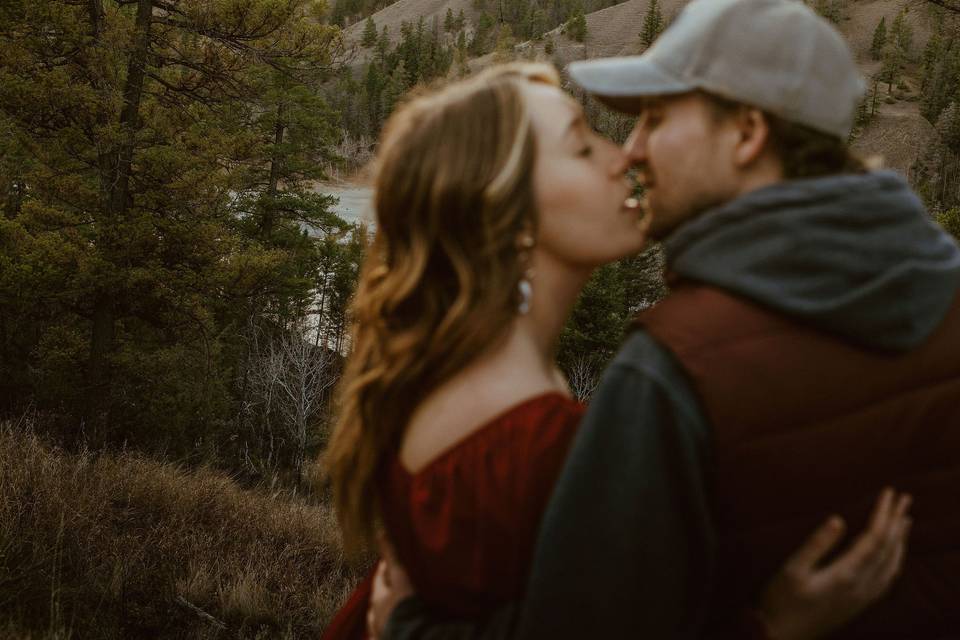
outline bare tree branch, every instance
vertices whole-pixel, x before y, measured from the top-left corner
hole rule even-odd
[[[600,378],[600,369],[595,360],[587,355],[579,354],[570,365],[567,372],[568,378],[568,384],[572,393],[579,401],[584,402],[588,401],[598,386]]]

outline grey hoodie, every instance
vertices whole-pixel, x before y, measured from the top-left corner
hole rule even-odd
[[[890,171],[785,182],[757,190],[697,218],[673,234],[666,243],[669,267],[679,275],[737,293],[820,328],[866,346],[897,350],[913,348],[925,340],[942,319],[953,300],[960,280],[960,253],[954,240],[931,221],[919,199],[899,175]]]
[[[672,355],[641,330],[631,334],[607,371],[585,417],[543,519],[525,602],[508,605],[484,621],[439,622],[415,598],[400,604],[389,623],[388,638],[589,638],[639,636],[661,640],[698,637],[703,631],[715,586],[715,537],[709,498],[710,428],[691,385]],[[681,277],[722,288],[871,349],[906,350],[921,344],[940,323],[960,288],[960,249],[931,219],[903,179],[890,171],[784,182],[753,192],[689,221],[666,241],[668,269]]]

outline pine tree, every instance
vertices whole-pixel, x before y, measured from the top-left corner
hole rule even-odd
[[[373,47],[377,43],[378,33],[377,26],[371,15],[366,20],[365,27],[362,38],[362,45],[367,48]]]
[[[379,129],[386,115],[383,108],[383,93],[385,80],[381,65],[375,62],[370,62],[367,66],[364,81],[364,103],[369,131],[374,131]]]
[[[912,26],[906,20],[906,15],[907,11],[903,10],[898,14],[893,23],[891,30],[892,41],[904,56],[908,56],[912,46],[913,34]]]
[[[513,59],[514,55],[514,49],[516,42],[511,28],[509,24],[503,24],[500,28],[495,48],[495,60],[499,63],[507,62]]]
[[[452,11],[452,7],[448,7],[444,21],[444,30],[449,33],[456,31],[456,20]]]
[[[888,93],[892,96],[894,83],[896,83],[899,77],[902,60],[901,55],[901,50],[891,42],[887,47],[884,53],[883,64],[880,73],[880,79],[888,84]]]
[[[489,14],[484,12],[480,15],[469,46],[469,53],[474,57],[484,55],[488,50],[488,40],[495,23],[493,19]]]
[[[936,122],[935,127],[939,135],[942,142],[953,152],[960,152],[960,110],[955,102],[951,102],[941,113]]]
[[[921,113],[929,122],[935,122],[940,113],[949,101],[949,95],[948,88],[950,72],[949,59],[945,56],[935,63],[930,78],[925,87],[921,109]]]
[[[885,17],[882,16],[874,32],[871,45],[870,52],[874,60],[880,60],[882,56],[887,43],[887,31],[885,21]]]
[[[922,56],[923,74],[921,82],[921,90],[925,90],[929,86],[934,74],[938,60],[942,57],[943,39],[940,33],[936,32],[928,39]]]
[[[170,6],[159,0],[70,4],[48,0],[32,0],[15,13],[0,9],[13,38],[0,39],[0,126],[33,161],[25,163],[1,146],[4,187],[24,185],[22,206],[14,201],[0,221],[0,308],[21,310],[18,330],[0,319],[0,398],[4,397],[9,352],[27,354],[12,365],[32,375],[39,403],[84,423],[93,442],[153,443],[181,452],[212,433],[210,426],[229,422],[233,375],[243,346],[237,332],[253,316],[269,315],[278,325],[295,321],[308,303],[315,248],[300,226],[327,223],[332,200],[307,188],[330,157],[333,118],[314,81],[319,71],[329,69],[337,29],[323,24],[311,1],[219,3],[161,20],[156,15]]]
[[[382,64],[386,63],[390,48],[389,26],[384,25],[377,40],[376,47],[378,61]]]
[[[817,0],[815,6],[816,11],[832,22],[837,23],[841,22],[844,18],[845,10],[845,0]]]
[[[960,242],[960,207],[952,207],[942,211],[935,216],[936,221],[949,233]]]
[[[586,40],[588,28],[583,9],[578,7],[571,18],[567,21],[563,29],[564,34],[575,41],[583,43]]]
[[[530,32],[529,34],[531,38],[539,40],[547,30],[547,17],[545,12],[541,8],[537,7],[530,13]]]
[[[640,36],[644,48],[650,47],[663,30],[664,22],[662,14],[659,5],[658,0],[651,0],[648,10],[644,18],[642,29]]]
[[[388,78],[384,87],[382,94],[382,112],[385,118],[392,112],[402,97],[411,85],[411,80],[407,71],[403,60],[401,59]]]

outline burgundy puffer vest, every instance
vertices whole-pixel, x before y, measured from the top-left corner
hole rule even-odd
[[[865,349],[715,288],[682,282],[666,300],[639,316],[638,323],[675,355],[694,385],[713,430],[716,467],[714,485],[720,540],[719,611],[735,611],[754,598],[791,552],[833,512],[844,516],[853,534],[860,532],[881,488],[888,485],[914,495],[914,525],[904,572],[891,593],[839,636],[846,638],[960,638],[960,298],[924,345],[903,354]]]

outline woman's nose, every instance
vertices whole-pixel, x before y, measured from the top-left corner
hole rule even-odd
[[[619,177],[626,173],[630,168],[632,163],[627,153],[618,147],[615,147],[613,153],[611,165],[611,174],[616,177]]]
[[[632,165],[636,165],[645,162],[646,158],[646,134],[639,122],[631,133],[624,145],[623,150],[628,159],[628,162]]]

